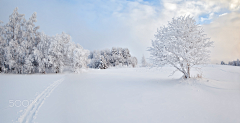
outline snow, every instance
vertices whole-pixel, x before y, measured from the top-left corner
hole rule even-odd
[[[26,75],[12,75],[0,74],[0,123],[7,123],[20,121],[24,117],[26,121],[40,123],[64,123],[69,122],[98,123],[171,123],[175,122],[182,123],[224,123],[228,122],[235,123],[240,123],[240,67],[220,65],[208,65],[202,68],[203,75],[203,79],[192,78],[188,80],[181,80],[182,73],[176,72],[173,76],[169,76],[175,68],[167,66],[160,68],[114,68],[101,70],[93,69],[88,69],[88,71],[78,74],[69,73],[44,75],[40,74]],[[31,105],[25,107],[15,100],[25,100],[35,100]],[[191,73],[193,77],[198,73],[193,68]],[[12,106],[13,102],[18,105]]]

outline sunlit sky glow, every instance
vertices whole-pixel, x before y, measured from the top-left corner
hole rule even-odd
[[[0,0],[0,20],[6,23],[10,14],[12,13],[15,7],[19,7],[19,13],[24,14],[27,20],[36,11],[38,21],[36,25],[40,26],[40,31],[50,35],[54,35],[58,33],[65,32],[71,35],[73,41],[82,45],[85,49],[94,50],[99,50],[114,47],[126,47],[130,49],[130,52],[140,60],[142,55],[149,57],[149,54],[147,48],[151,46],[151,42],[154,38],[154,34],[159,27],[164,25],[174,17],[185,15],[189,15],[194,16],[198,24],[202,25],[206,33],[215,43],[214,49],[212,47],[211,63],[219,63],[223,60],[224,62],[240,59],[240,0],[191,0],[111,0]]]

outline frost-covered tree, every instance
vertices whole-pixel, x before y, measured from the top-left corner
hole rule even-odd
[[[1,54],[1,67],[0,71],[3,67],[4,71],[4,72],[19,73],[24,73],[24,65],[27,57],[33,53],[33,50],[40,40],[40,33],[36,30],[40,27],[35,27],[34,23],[37,21],[36,18],[36,13],[33,14],[28,21],[26,21],[23,14],[19,14],[18,12],[18,8],[15,8],[13,12],[9,17],[9,22],[7,23],[3,26],[2,25],[0,31],[1,36],[0,40],[1,40],[0,44]],[[35,65],[37,64],[33,64],[31,65]]]
[[[151,54],[151,58],[152,60],[154,65],[161,66],[168,64],[172,65],[174,67],[179,71],[183,73],[185,78],[190,78],[190,69],[195,65],[204,64],[208,62],[209,61],[209,57],[210,51],[208,48],[212,46],[214,42],[211,42],[209,37],[208,39],[204,33],[203,29],[200,25],[196,24],[196,22],[193,17],[187,16],[180,16],[182,17],[173,18],[166,26],[160,27],[155,35],[155,40],[152,41],[152,47],[148,48]]]
[[[39,43],[37,45],[35,49],[34,47],[34,51],[33,53],[35,61],[38,63],[37,71],[40,73],[46,73],[46,72],[50,67],[52,64],[51,65],[52,57],[51,55],[50,57],[50,46],[52,39],[52,37],[45,35],[47,34],[41,33],[41,39]]]
[[[221,65],[225,65],[225,62],[223,61],[221,61]]]
[[[91,64],[90,62],[89,67],[93,68],[102,69],[106,69],[110,67],[121,66],[129,66],[136,67],[137,65],[137,58],[135,57],[131,57],[131,56],[128,49],[126,48],[117,48],[113,47],[111,50],[105,49],[107,50],[98,51],[94,51],[90,53],[89,58],[90,60],[91,58]]]
[[[25,38],[23,34],[26,29],[25,26],[26,25],[24,21],[24,15],[18,13],[18,8],[15,8],[13,13],[9,16],[9,22],[3,26],[3,32],[2,34],[5,41],[3,43],[3,47],[0,47],[4,50],[3,61],[4,59],[3,67],[7,70],[4,72],[9,72],[18,73],[20,69],[18,68],[23,65],[22,64],[23,60],[21,59],[21,55],[23,52],[20,44],[21,44],[24,39]]]
[[[132,57],[130,58],[131,60],[131,66],[133,67],[137,67],[138,61],[136,57]]]
[[[100,65],[101,61],[101,55],[100,51],[94,51],[90,53],[89,58],[90,60],[91,58],[91,61],[89,65],[90,68],[97,68],[98,69]]]
[[[88,59],[89,51],[84,49],[78,44],[73,43],[71,40],[71,39],[70,35],[67,34],[63,32],[63,33],[59,35],[59,34],[51,38],[52,41],[50,42],[49,55],[50,56],[48,61],[53,71],[57,73],[62,72],[64,66],[71,66],[74,72],[78,73],[79,69],[82,68],[87,68],[87,65],[89,61]]]
[[[31,55],[30,55],[26,57],[25,60],[24,68],[24,72],[30,74],[33,72],[33,59]]]
[[[238,58],[237,61],[230,61],[229,60],[228,65],[236,66],[240,66],[240,62]]]
[[[89,62],[88,55],[89,57],[89,51],[84,49],[78,44],[76,45],[75,46],[75,47],[73,51],[72,62],[72,66],[73,70],[75,73],[79,73],[81,68],[87,68],[87,66]]]
[[[6,68],[4,66],[4,59],[5,61],[4,56],[4,48],[3,48],[6,43],[5,44],[6,41],[3,36],[4,32],[4,28],[1,24],[4,22],[0,21],[0,73],[5,71],[2,69]]]
[[[18,14],[18,9],[17,7],[9,17],[9,22],[4,25],[0,25],[0,72],[9,73],[16,73],[20,74],[27,73],[27,74],[36,72],[45,73],[48,71],[50,71],[58,73],[62,71],[65,66],[69,66],[74,71],[81,68],[86,68],[88,63],[88,50],[83,49],[80,45],[75,43],[71,41],[71,36],[65,33],[59,34],[52,36],[48,36],[43,33],[38,32],[39,27],[34,25],[37,21],[36,17],[37,17],[35,12],[28,20],[25,19],[23,14]],[[0,20],[0,24],[2,23]]]
[[[147,67],[147,63],[145,58],[143,54],[142,61],[142,67]]]
[[[58,34],[52,38],[52,40],[50,44],[49,54],[52,58],[51,60],[52,66],[51,64],[53,72],[58,73],[62,72],[64,65],[64,46],[71,40],[65,40],[65,38],[70,35],[68,35],[64,33],[60,34]]]
[[[235,61],[236,66],[240,66],[240,62],[238,58],[237,61]]]

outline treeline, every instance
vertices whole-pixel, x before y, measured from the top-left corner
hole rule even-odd
[[[221,64],[222,65],[229,65],[236,66],[240,66],[240,62],[238,58],[236,61],[230,61],[227,63],[226,63],[222,61]]]
[[[39,26],[35,26],[35,22],[37,21],[35,12],[28,20],[25,19],[23,14],[19,14],[17,7],[9,17],[9,22],[2,26],[0,26],[0,72],[7,73],[16,73],[20,74],[29,73],[44,73],[53,72],[58,73],[62,72],[64,66],[69,66],[72,71],[77,72],[81,68],[87,67],[89,61],[88,59],[89,51],[84,49],[78,44],[73,43],[70,36],[66,33],[58,34],[54,36],[49,36],[43,33],[38,32]]]
[[[137,64],[137,59],[131,56],[128,49],[117,48],[113,48],[112,50],[97,51],[91,52],[87,50],[82,48],[82,46],[71,41],[71,36],[65,33],[59,34],[53,36],[49,36],[43,33],[38,32],[39,26],[35,26],[36,18],[36,12],[27,20],[25,19],[24,14],[19,14],[17,7],[9,17],[9,22],[3,25],[0,25],[0,73],[15,73],[20,74],[43,73],[61,73],[65,69],[70,70],[77,73],[83,68],[87,68],[89,67],[94,68],[105,69],[112,66],[112,67],[120,65],[133,66],[134,68]],[[0,24],[4,22],[0,22]]]
[[[111,50],[107,49],[106,50],[96,51],[90,52],[89,59],[91,59],[91,63],[89,65],[90,68],[105,69],[109,68],[110,67],[114,67],[118,66],[120,67],[124,66],[131,67],[136,67],[136,66],[138,62],[136,57],[132,57],[128,49],[126,48],[117,48],[113,47]]]

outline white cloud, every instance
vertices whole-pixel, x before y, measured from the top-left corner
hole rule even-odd
[[[168,3],[164,3],[164,7],[168,10],[173,10],[171,11],[176,10],[177,6],[176,4]]]
[[[229,13],[224,13],[220,15],[219,16],[219,17],[223,16],[228,14]]]
[[[57,0],[41,1],[35,1],[25,0],[21,1],[15,0],[2,0],[0,3],[0,17],[5,17],[4,21],[8,19],[9,14],[13,11],[14,7],[18,6],[20,13],[33,13],[35,10],[38,14],[38,23],[41,27],[40,29],[51,35],[64,31],[70,34],[75,42],[79,43],[88,49],[92,50],[97,49],[110,48],[113,46],[128,47],[132,53],[140,59],[144,53],[147,58],[150,54],[146,51],[147,47],[151,46],[151,40],[154,39],[154,35],[156,31],[160,26],[165,25],[174,17],[185,15],[189,15],[193,16],[200,21],[209,20],[209,21],[228,17],[231,11],[239,11],[239,0],[167,0],[157,1],[160,5],[150,3],[147,1],[139,0],[135,1],[123,0],[119,1],[115,0],[86,0],[78,1],[73,4],[65,4],[69,1],[61,2]],[[221,21],[224,25],[210,24],[210,26],[205,25],[206,29],[213,30],[215,27],[221,30],[221,26],[224,26],[225,21]],[[215,31],[208,31],[212,38],[217,40],[219,32]],[[229,14],[225,15],[218,15],[218,13],[225,13],[227,9]],[[217,53],[213,53],[213,57],[217,60]],[[220,35],[233,36],[227,33],[222,33]],[[218,21],[214,21],[214,23],[218,23]],[[225,56],[230,52],[226,52]],[[230,29],[227,31],[231,32]],[[218,60],[220,60],[220,56]]]
[[[151,45],[151,41],[154,37],[154,34],[159,27],[168,23],[166,21],[170,21],[172,17],[175,17],[183,15],[192,15],[197,19],[201,17],[201,15],[208,15],[208,18],[201,18],[202,21],[207,20],[212,21],[210,20],[216,20],[208,25],[210,26],[205,25],[205,27],[210,27],[204,30],[212,30],[211,26],[216,26],[220,29],[213,31],[206,31],[212,39],[216,39],[219,40],[218,37],[222,37],[222,39],[226,39],[229,35],[232,38],[237,36],[239,34],[230,33],[233,26],[228,27],[230,28],[221,28],[224,24],[224,21],[221,21],[222,25],[217,25],[217,18],[220,16],[216,14],[221,13],[223,9],[229,9],[229,11],[234,11],[229,8],[229,4],[224,5],[225,1],[220,1],[220,2],[212,0],[208,1],[203,0],[201,1],[187,1],[179,0],[177,1],[162,1],[163,7],[165,8],[159,8],[155,6],[148,5],[139,3],[134,3],[128,4],[127,9],[129,11],[123,12],[125,13],[119,12],[115,13],[120,20],[128,27],[132,37],[128,39],[130,39],[136,43],[140,43],[138,51],[141,56],[144,52],[148,57],[148,52],[146,52],[146,48]],[[236,51],[236,48],[230,49],[232,48],[227,48],[224,50],[231,50],[225,52],[222,58],[217,52],[220,50],[218,49],[222,44],[224,48],[224,43],[216,43],[216,51],[213,51],[213,62],[218,62],[224,59],[233,59],[238,56],[230,57],[226,57],[231,55],[230,51],[232,52]],[[229,16],[225,13],[220,15],[226,19]],[[223,33],[225,29],[229,30],[227,33]],[[236,40],[231,39],[230,42],[236,42]],[[222,30],[222,32],[218,34],[218,30]],[[232,15],[235,16],[237,15]]]
[[[216,5],[222,8],[226,8],[232,11],[236,11],[240,9],[239,7],[240,5],[240,0],[201,0],[208,4]]]

